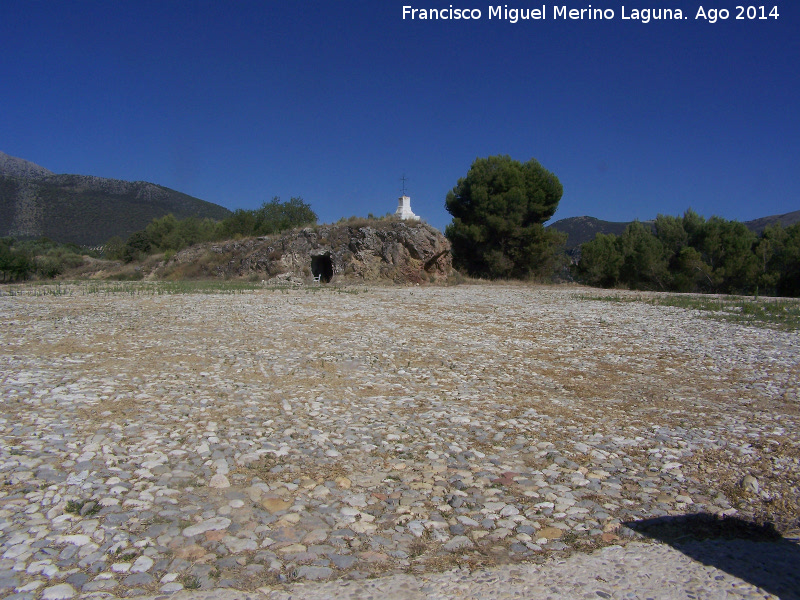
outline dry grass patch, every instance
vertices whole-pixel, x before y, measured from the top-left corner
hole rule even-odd
[[[248,480],[258,478],[265,482],[289,481],[304,480],[311,481],[318,485],[328,481],[335,481],[340,478],[352,478],[352,466],[341,463],[330,463],[306,462],[301,465],[284,461],[273,455],[266,455],[260,459],[243,466],[238,466],[230,472],[235,475],[242,475]],[[277,472],[271,470],[278,466],[285,466],[286,468]]]
[[[715,481],[717,490],[723,493],[730,503],[743,514],[761,524],[770,523],[781,533],[796,535],[800,532],[800,482],[796,478],[796,468],[800,461],[800,446],[795,442],[770,444],[770,452],[759,450],[752,454],[742,454],[732,449],[699,449],[686,463],[687,473],[694,473],[699,480]],[[758,492],[744,484],[744,478],[747,474],[757,478]]]

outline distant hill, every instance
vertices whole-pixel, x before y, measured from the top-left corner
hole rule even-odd
[[[578,247],[584,243],[594,239],[597,233],[621,235],[630,222],[610,222],[587,216],[562,219],[547,226],[560,232],[568,234],[566,246],[567,251],[572,250]]]
[[[34,163],[0,152],[0,237],[11,236],[20,239],[46,237],[59,242],[69,242],[89,246],[101,245],[114,235],[125,239],[134,232],[143,229],[151,220],[171,213],[178,219],[194,216],[200,218],[222,219],[232,214],[228,209],[159,185],[142,181],[131,182],[84,175],[58,175]]]
[[[562,219],[547,226],[568,235],[566,246],[567,251],[573,251],[584,243],[593,240],[597,233],[620,235],[631,222],[610,222],[586,216]],[[758,233],[768,226],[780,223],[783,227],[787,227],[800,221],[800,210],[789,213],[764,217],[743,223],[752,231]],[[655,221],[643,221],[643,224],[651,224]]]
[[[764,217],[743,223],[751,230],[757,233],[761,233],[766,227],[780,223],[783,227],[787,227],[800,221],[800,211],[794,211],[794,212],[778,215]]]

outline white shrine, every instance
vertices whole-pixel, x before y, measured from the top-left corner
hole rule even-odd
[[[398,207],[394,215],[403,220],[412,220],[417,221],[421,218],[413,213],[410,207],[410,197],[404,194],[399,198]]]

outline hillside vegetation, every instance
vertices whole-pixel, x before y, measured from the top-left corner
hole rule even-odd
[[[308,204],[296,197],[285,203],[276,197],[254,210],[241,209],[220,221],[190,217],[181,220],[170,214],[151,220],[142,230],[134,232],[125,240],[118,236],[113,237],[100,248],[88,249],[72,244],[60,244],[44,237],[37,240],[17,240],[10,237],[0,238],[0,277],[4,281],[25,280],[32,276],[44,278],[56,277],[70,271],[74,276],[97,270],[97,261],[87,269],[82,254],[88,259],[102,259],[127,263],[146,261],[155,254],[167,260],[178,251],[190,246],[207,242],[262,236],[316,223],[317,217]],[[141,269],[121,271],[112,267],[111,271],[118,276],[138,278],[143,274]]]
[[[231,215],[231,211],[223,207],[156,184],[142,181],[132,182],[84,175],[56,174],[31,162],[0,153],[0,237],[11,237],[22,240],[45,237],[63,243],[71,243],[89,247],[102,245],[110,238],[116,236],[126,239],[135,232],[145,228],[152,220],[170,214],[179,219],[190,218],[221,220]]]
[[[800,222],[784,229],[780,223],[767,227],[757,234],[748,229],[745,224],[716,217],[706,220],[689,209],[682,217],[659,215],[652,227],[634,221],[620,236],[598,234],[593,241],[582,244],[580,259],[573,272],[580,281],[595,286],[667,291],[715,293],[758,293],[783,296],[800,296]]]

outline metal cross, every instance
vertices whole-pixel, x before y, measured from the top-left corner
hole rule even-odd
[[[407,179],[405,175],[403,174],[402,178],[401,176],[401,181],[403,182],[402,189],[402,195],[405,196],[406,196],[406,181]]]

